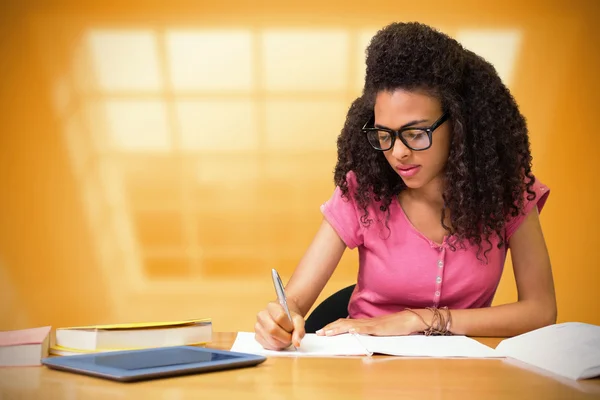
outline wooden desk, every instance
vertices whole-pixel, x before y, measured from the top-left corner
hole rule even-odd
[[[418,359],[377,356],[374,357],[322,358],[271,358],[257,367],[134,383],[121,383],[70,373],[51,370],[45,367],[0,368],[0,399],[151,399],[172,400],[221,398],[228,399],[350,399],[359,398],[383,400],[388,399],[462,399],[585,399],[600,398],[600,379],[584,381],[562,381],[511,365],[499,359],[478,360],[474,359]],[[215,341],[208,346],[228,350],[235,339],[235,333],[215,333]],[[481,339],[484,344],[495,346],[500,339]]]

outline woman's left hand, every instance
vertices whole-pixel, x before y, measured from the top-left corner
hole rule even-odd
[[[366,334],[376,336],[400,336],[413,334],[424,330],[426,327],[422,320],[416,315],[407,311],[366,319],[340,319],[327,325],[316,332],[317,335],[324,336],[332,336],[350,332],[351,331],[361,334]]]

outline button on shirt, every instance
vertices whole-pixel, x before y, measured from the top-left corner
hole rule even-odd
[[[413,226],[396,199],[389,207],[388,231],[385,225],[385,215],[374,205],[368,205],[369,217],[373,222],[368,226],[361,225],[360,218],[365,212],[355,204],[354,195],[357,185],[355,176],[351,171],[347,176],[349,192],[347,197],[343,197],[340,188],[336,188],[332,196],[321,208],[323,215],[350,249],[358,248],[359,258],[359,269],[357,283],[349,304],[348,311],[351,318],[367,318],[401,311],[406,308],[447,307],[451,309],[482,308],[490,306],[500,280],[506,256],[506,246],[498,249],[498,239],[491,238],[492,248],[487,254],[487,262],[477,258],[477,246],[465,245],[465,249],[458,248],[453,252],[446,237],[442,243],[435,243],[426,237]],[[508,219],[504,229],[506,242],[524,220],[526,216],[537,204],[540,213],[549,195],[549,189],[536,179],[532,188],[537,197],[530,202],[525,196],[524,214]]]

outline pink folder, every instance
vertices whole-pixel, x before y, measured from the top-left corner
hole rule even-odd
[[[11,346],[31,344],[41,344],[50,333],[51,327],[47,326],[43,327],[20,330],[4,331],[0,331],[0,346]]]

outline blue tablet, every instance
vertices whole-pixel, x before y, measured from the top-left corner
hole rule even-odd
[[[253,366],[260,364],[267,359],[263,356],[213,349],[188,346],[172,347],[99,353],[69,356],[43,358],[42,363],[50,368],[89,375],[119,381],[135,381],[181,375]]]

